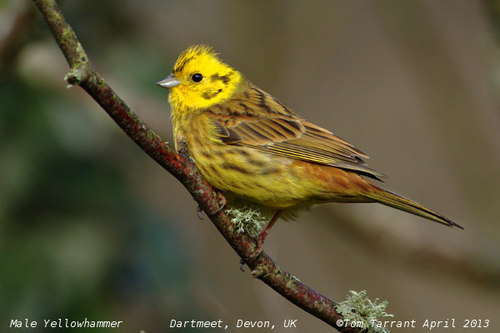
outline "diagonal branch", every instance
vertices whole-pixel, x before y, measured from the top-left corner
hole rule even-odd
[[[348,327],[339,327],[336,322],[344,318],[334,309],[335,303],[312,289],[298,280],[290,274],[280,269],[272,259],[263,252],[257,255],[257,245],[255,240],[247,234],[238,233],[230,220],[219,207],[219,196],[206,181],[191,160],[183,154],[178,154],[152,130],[147,127],[127,105],[93,69],[82,46],[54,0],[33,0],[49,26],[70,67],[70,71],[65,78],[70,85],[79,85],[87,92],[135,143],[159,164],[178,179],[186,188],[210,218],[219,231],[241,258],[251,258],[244,261],[252,270],[253,276],[257,277],[291,302],[342,332],[360,332],[360,329]]]

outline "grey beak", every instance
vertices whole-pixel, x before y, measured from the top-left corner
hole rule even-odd
[[[175,78],[173,74],[171,74],[165,78],[155,83],[158,85],[164,88],[169,89],[174,87],[180,84],[181,82],[176,78]]]

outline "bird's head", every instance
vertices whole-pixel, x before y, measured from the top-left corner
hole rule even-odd
[[[219,58],[212,48],[204,45],[197,45],[189,48],[181,53],[174,66],[172,74],[157,83],[158,85],[170,90],[169,99],[173,112],[187,112],[207,108],[213,105],[221,103],[231,98],[240,86],[243,79],[240,73],[223,62]]]

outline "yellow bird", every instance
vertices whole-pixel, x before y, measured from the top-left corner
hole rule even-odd
[[[417,215],[450,227],[463,228],[449,219],[408,199],[383,189],[367,178],[379,180],[380,174],[369,168],[363,160],[367,155],[325,129],[305,120],[276,98],[254,85],[239,72],[222,61],[211,47],[198,45],[189,48],[180,54],[174,66],[172,74],[156,84],[168,89],[176,148],[184,141],[187,145],[190,155],[208,182],[226,196],[255,203],[264,210],[273,212],[273,216],[267,228],[258,238],[260,247],[274,222],[282,215],[320,203],[333,202],[376,202]]]

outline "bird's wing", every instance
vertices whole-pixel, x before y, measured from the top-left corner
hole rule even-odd
[[[352,145],[336,136],[329,131],[305,120],[300,118],[287,107],[272,96],[254,86],[241,96],[210,110],[209,115],[214,121],[221,139],[226,144],[251,147],[268,153],[308,162],[332,166],[353,171],[377,179],[382,175],[367,167],[363,159],[369,157]]]

